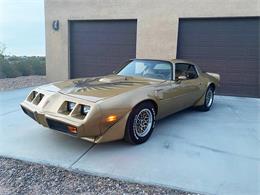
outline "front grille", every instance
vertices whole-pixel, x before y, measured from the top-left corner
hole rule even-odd
[[[26,114],[33,119],[36,120],[33,112],[27,109],[22,106],[21,107],[25,114]]]
[[[73,134],[68,131],[68,124],[61,122],[48,118],[46,118],[46,120],[48,124],[49,128],[63,132]]]

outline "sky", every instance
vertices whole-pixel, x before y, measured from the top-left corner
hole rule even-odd
[[[6,48],[5,54],[9,55],[28,56],[45,56],[45,37],[44,14],[44,0],[0,0],[0,43],[5,44]]]

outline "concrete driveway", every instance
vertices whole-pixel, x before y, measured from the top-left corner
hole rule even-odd
[[[71,169],[75,169],[103,176],[108,176],[133,181],[152,184],[158,184],[208,194],[250,194],[255,195],[260,193],[260,99],[217,96],[215,100],[215,104],[210,112],[199,112],[190,109],[171,116],[158,122],[153,135],[147,143],[137,146],[133,146],[121,141],[106,144],[96,145],[64,135],[42,127],[21,112],[19,104],[31,89],[20,89],[12,91],[0,92],[0,155],[25,160],[41,163],[46,163]]]

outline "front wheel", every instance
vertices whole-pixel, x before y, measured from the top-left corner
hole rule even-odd
[[[125,140],[130,143],[133,144],[141,144],[148,140],[151,135],[154,128],[155,122],[155,110],[153,104],[149,102],[144,102],[134,108],[130,114],[127,123],[125,133]]]
[[[209,86],[205,94],[205,97],[204,104],[198,108],[202,111],[209,111],[212,106],[214,99],[214,94],[215,92],[213,87],[211,86]]]

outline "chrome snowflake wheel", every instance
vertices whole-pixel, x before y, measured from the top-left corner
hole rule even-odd
[[[205,98],[206,104],[207,107],[211,107],[212,103],[213,103],[214,93],[212,89],[210,87],[206,94],[206,98],[205,96],[206,100]]]
[[[142,109],[135,117],[133,127],[134,133],[139,137],[143,137],[147,135],[151,129],[153,124],[153,115],[151,111],[149,109],[145,108],[146,109]]]
[[[197,108],[201,111],[209,111],[211,108],[213,104],[215,92],[215,87],[212,85],[208,87],[204,97],[205,97],[204,100],[203,106],[202,104],[200,107]]]
[[[126,141],[132,144],[141,144],[147,141],[151,135],[153,131],[155,124],[155,119],[156,113],[155,108],[153,103],[149,101],[140,104],[136,106],[135,107],[130,114],[127,121],[125,135],[124,137]]]

